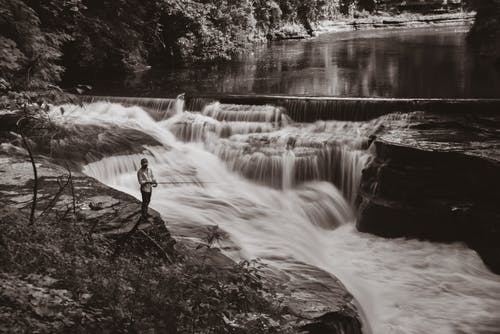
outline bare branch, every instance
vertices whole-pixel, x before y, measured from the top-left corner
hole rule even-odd
[[[71,170],[66,160],[65,163],[67,170],[69,174],[69,178],[68,178],[70,183],[70,187],[72,198],[72,202],[73,216],[77,215],[76,214],[76,200],[75,196],[74,187]]]
[[[35,220],[35,212],[37,200],[38,184],[38,174],[31,147],[28,142],[20,125],[19,125],[22,119],[23,121],[23,117],[17,121],[16,126],[17,126],[22,139],[23,143],[27,150],[29,155],[33,170],[34,177],[33,192],[33,196],[29,223],[30,225],[34,224]]]
[[[65,184],[59,183],[59,178],[58,181],[59,185],[59,189],[55,196],[52,199],[47,206],[40,215],[39,218],[40,218],[46,214],[46,213],[52,209],[58,199],[70,182],[71,178],[69,176]]]
[[[150,236],[144,231],[143,230],[139,230],[140,234],[141,233],[157,247],[162,254],[168,261],[168,262],[172,264],[173,262],[171,258],[165,250]]]

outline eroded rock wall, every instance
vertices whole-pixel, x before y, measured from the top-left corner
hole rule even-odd
[[[474,26],[472,28],[469,36],[473,46],[475,46],[482,55],[487,56],[497,63],[499,70],[500,68],[500,0],[473,0],[473,5],[477,12]]]
[[[500,135],[497,130],[500,124],[499,118],[495,116],[451,116],[423,114],[411,120],[405,128],[389,130],[374,142],[375,160],[364,170],[361,182],[359,216],[357,226],[360,231],[367,232],[386,237],[406,237],[448,242],[455,241],[463,241],[478,252],[487,266],[495,272],[500,274],[500,210],[499,206],[500,192]]]

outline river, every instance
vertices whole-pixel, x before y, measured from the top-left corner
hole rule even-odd
[[[402,29],[362,31],[325,34],[313,39],[276,42],[261,46],[231,62],[221,65],[202,65],[164,70],[156,69],[137,73],[120,82],[101,81],[95,85],[96,92],[104,95],[161,96],[175,96],[182,92],[194,94],[221,93],[372,97],[500,98],[500,73],[487,59],[469,49],[466,39],[469,26],[442,28]]]
[[[116,103],[98,102],[81,106],[66,106],[63,116],[56,107],[50,114],[53,120],[73,132],[72,140],[78,141],[85,136],[86,126],[102,128],[100,140],[110,146],[119,134],[131,129],[143,135],[135,135],[137,146],[155,139],[159,145],[145,146],[143,154],[113,155],[85,165],[82,171],[106,184],[140,198],[136,176],[140,158],[147,157],[158,181],[197,182],[193,184],[161,185],[155,189],[151,206],[162,214],[169,228],[175,231],[185,226],[200,226],[217,225],[226,232],[234,245],[233,250],[241,258],[257,258],[282,268],[297,260],[319,267],[339,277],[359,302],[365,316],[364,331],[375,334],[420,333],[498,333],[500,328],[500,277],[491,273],[475,252],[460,243],[444,244],[402,239],[386,239],[358,232],[355,227],[355,199],[362,168],[372,159],[367,139],[372,130],[398,116],[387,115],[367,122],[321,121],[313,123],[293,123],[284,110],[269,106],[238,106],[213,103],[205,107],[201,113],[183,110],[181,102],[170,101],[172,108],[161,117],[155,112],[138,107],[125,107]],[[287,147],[290,138],[294,138],[296,147]]]

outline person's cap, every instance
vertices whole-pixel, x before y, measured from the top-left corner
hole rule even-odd
[[[148,164],[148,160],[146,158],[142,158],[144,159],[141,159],[141,165],[144,165]]]

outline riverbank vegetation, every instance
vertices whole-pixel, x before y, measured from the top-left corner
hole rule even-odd
[[[182,258],[170,263],[145,241],[135,237],[131,239],[118,257],[112,258],[115,246],[113,239],[92,235],[71,213],[50,215],[32,225],[17,212],[3,208],[0,220],[0,333],[27,332],[47,333],[92,332],[118,333],[123,332],[184,333],[284,333],[292,329],[282,322],[280,305],[269,302],[272,293],[264,287],[256,263],[243,262],[221,268],[210,263],[210,253],[203,251],[184,251]],[[157,238],[160,247],[169,248],[170,238]]]
[[[235,55],[248,49],[252,43],[285,35],[290,26],[301,26],[311,34],[313,30],[312,25],[320,20],[373,12],[380,10],[400,10],[395,1],[355,0],[318,0],[310,1],[288,0],[186,0],[152,0],[142,1],[132,0],[110,1],[77,0],[65,1],[49,0],[45,1],[0,0],[0,74],[3,86],[7,83],[13,87],[26,89],[45,88],[47,84],[64,82],[69,85],[91,81],[106,76],[117,76],[152,66],[175,66],[197,62],[214,62],[229,59]]]

